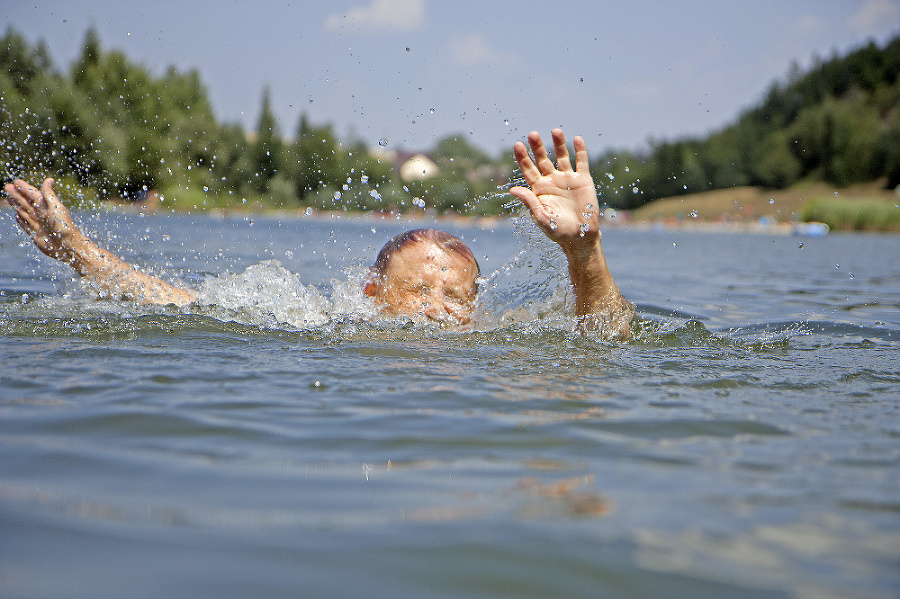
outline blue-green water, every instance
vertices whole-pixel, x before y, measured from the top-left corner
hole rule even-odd
[[[135,264],[206,290],[204,304],[184,310],[93,300],[66,270],[27,247],[7,212],[0,228],[0,596],[6,597],[741,597],[745,596],[896,597],[900,579],[900,237],[834,234],[821,238],[612,229],[603,238],[616,280],[644,317],[637,339],[620,345],[572,336],[554,291],[560,264],[544,245],[504,223],[489,228],[445,226],[472,245],[486,279],[478,330],[462,334],[375,319],[357,291],[358,273],[388,237],[412,225],[391,221],[228,219],[176,216],[80,216],[84,227]]]

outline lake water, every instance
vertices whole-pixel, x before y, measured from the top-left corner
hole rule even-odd
[[[204,304],[183,310],[93,300],[68,271],[28,247],[7,210],[0,224],[0,592],[3,598],[205,597],[898,597],[900,574],[900,236],[832,234],[822,238],[670,231],[608,230],[603,242],[617,282],[643,318],[631,343],[610,343],[570,335],[571,321],[561,311],[558,257],[521,222],[484,227],[440,224],[471,245],[486,277],[477,330],[461,333],[376,319],[358,291],[359,274],[387,238],[412,225],[394,220],[223,218],[196,216],[79,215],[80,223],[105,244],[145,268],[205,290]]]

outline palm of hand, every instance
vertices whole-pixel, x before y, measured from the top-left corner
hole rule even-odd
[[[70,250],[67,243],[70,234],[76,230],[68,211],[55,197],[45,202],[44,206],[35,206],[37,225],[33,232],[33,239],[35,244],[41,251],[50,256],[57,259],[64,259]]]
[[[575,154],[574,168],[565,143],[565,138],[561,129],[555,129],[552,133],[556,165],[551,159],[538,132],[530,132],[528,139],[534,158],[530,156],[524,143],[518,141],[514,146],[514,154],[525,181],[529,187],[517,186],[510,189],[510,193],[519,199],[530,211],[535,222],[550,239],[564,246],[579,244],[582,239],[591,244],[599,238],[599,227],[597,195],[593,180],[590,174],[587,152],[583,138],[576,136],[574,140]]]
[[[581,237],[596,235],[599,230],[597,194],[591,175],[572,171],[555,171],[542,176],[532,183],[531,187],[539,202],[539,212],[533,212],[536,222],[552,240],[559,242]]]

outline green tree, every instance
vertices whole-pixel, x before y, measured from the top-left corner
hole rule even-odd
[[[72,81],[78,88],[84,85],[90,73],[98,66],[102,52],[98,34],[92,26],[86,33],[79,59],[73,63],[71,70]]]
[[[311,124],[307,116],[302,114],[298,123],[295,143],[293,149],[293,155],[296,165],[296,174],[294,178],[298,196],[302,198],[322,188],[341,190],[344,180],[354,174],[359,178],[365,177],[366,173],[348,173],[345,169],[344,153],[339,146],[338,141],[330,125],[316,126]]]
[[[804,109],[789,130],[789,136],[796,140],[794,152],[805,171],[837,185],[844,185],[877,177],[876,151],[881,119],[876,111],[859,99],[837,100],[829,97],[823,103]]]
[[[278,126],[277,120],[271,107],[270,96],[270,90],[267,85],[263,90],[261,110],[256,131],[256,138],[251,147],[253,167],[255,171],[253,187],[259,192],[263,193],[267,191],[268,183],[278,172],[282,165],[282,140]]]
[[[0,42],[0,73],[5,74],[13,88],[20,94],[24,96],[31,96],[33,82],[40,76],[52,75],[52,62],[42,41],[37,47],[32,47],[22,35],[10,27]]]
[[[793,144],[790,134],[784,130],[779,130],[769,135],[761,145],[761,154],[752,166],[754,181],[767,188],[786,188],[793,184],[799,179],[801,172],[801,163],[791,149]]]

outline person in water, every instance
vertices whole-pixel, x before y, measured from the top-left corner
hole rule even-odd
[[[607,338],[624,340],[630,338],[630,323],[634,315],[634,305],[624,299],[608,268],[602,248],[597,193],[590,171],[585,141],[580,137],[574,137],[575,161],[570,158],[562,129],[552,130],[555,166],[538,132],[527,135],[533,157],[523,142],[515,142],[514,155],[527,186],[513,186],[509,192],[523,203],[544,235],[559,245],[567,259],[569,276],[575,296],[575,312],[581,332],[596,332]],[[446,325],[463,326],[471,324],[477,293],[478,264],[469,248],[457,237],[435,229],[418,229],[395,236],[380,251],[363,290],[388,315],[424,318]],[[5,185],[9,204],[15,208],[17,222],[43,253],[66,264],[107,293],[143,303],[186,305],[198,299],[195,291],[172,284],[139,271],[83,234],[73,221],[69,212],[53,190],[54,179],[46,178],[40,190],[20,179]]]

